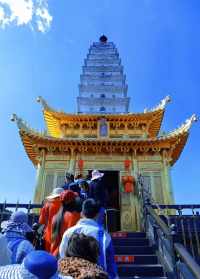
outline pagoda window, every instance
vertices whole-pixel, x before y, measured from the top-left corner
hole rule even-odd
[[[100,96],[101,98],[105,98],[106,97],[105,94],[101,94]]]
[[[106,108],[104,107],[100,107],[100,112],[105,112],[106,110]]]

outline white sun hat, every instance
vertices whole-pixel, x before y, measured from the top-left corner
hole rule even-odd
[[[57,187],[59,188],[54,188],[52,192],[49,196],[46,197],[46,199],[52,199],[60,196],[60,195],[64,190],[65,189],[61,188]]]
[[[102,173],[97,170],[93,170],[92,172],[92,176],[91,181],[95,180],[96,179],[100,178],[104,176],[104,173]]]

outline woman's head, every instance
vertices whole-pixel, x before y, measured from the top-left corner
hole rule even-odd
[[[91,262],[96,263],[97,263],[98,258],[99,254],[99,246],[97,241],[94,237],[90,236],[87,236],[82,233],[78,234],[79,233],[74,233],[70,238],[68,242],[68,245],[66,250],[65,255],[69,257],[75,257],[82,258]]]
[[[76,204],[76,199],[78,196],[78,194],[70,190],[66,190],[62,192],[60,196],[60,201],[61,199],[62,204],[58,212],[55,216],[55,220],[53,224],[52,236],[52,240],[55,240],[58,235],[59,235],[61,228],[61,227],[65,212],[67,211],[74,212],[72,211],[77,211]]]
[[[11,223],[12,222],[19,223],[23,224],[21,223],[26,223],[27,225],[28,221],[28,216],[25,212],[21,211],[17,211],[13,213],[12,214],[10,218]]]
[[[24,235],[24,237],[27,232],[31,232],[32,230],[30,226],[28,224],[28,214],[22,211],[17,211],[13,213],[12,214],[10,217],[9,222],[8,220],[4,226],[3,231],[5,233],[13,232]]]
[[[63,204],[64,205],[72,204],[75,203],[76,198],[78,195],[77,193],[70,190],[66,190],[62,192],[60,196],[61,201]]]

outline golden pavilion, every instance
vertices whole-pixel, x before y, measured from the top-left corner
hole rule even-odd
[[[64,183],[65,171],[86,176],[92,169],[98,169],[104,173],[108,195],[108,208],[120,211],[120,229],[124,231],[135,230],[140,230],[140,221],[138,194],[136,182],[137,176],[141,174],[151,193],[154,200],[160,204],[173,204],[174,200],[170,174],[170,169],[178,159],[186,143],[192,123],[197,118],[194,114],[178,128],[168,133],[161,133],[160,130],[166,106],[170,99],[169,95],[165,98],[155,107],[140,113],[130,113],[128,109],[130,99],[127,95],[127,84],[117,49],[113,43],[107,41],[107,37],[103,35],[98,42],[93,43],[85,60],[80,79],[79,92],[77,99],[77,114],[71,114],[58,111],[49,106],[41,96],[36,100],[42,105],[44,118],[47,129],[43,134],[32,129],[20,118],[15,113],[12,119],[17,123],[21,139],[28,156],[37,170],[37,183],[33,200],[37,203],[41,203],[54,187],[59,187]]]

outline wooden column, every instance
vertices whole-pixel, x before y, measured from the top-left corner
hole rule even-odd
[[[41,203],[43,201],[44,187],[44,182],[45,164],[45,150],[42,150],[41,153],[40,160],[37,167],[36,184],[35,192],[34,197],[34,202],[37,203]]]
[[[76,161],[76,157],[77,155],[73,148],[71,148],[71,153],[69,165],[68,172],[74,174],[75,170]]]
[[[138,199],[138,196],[136,194],[137,189],[135,189],[135,192],[133,196],[133,204],[132,206],[134,207],[135,217],[135,230],[138,231],[140,230],[140,207]],[[135,179],[137,179],[138,171],[138,164],[137,160],[136,151],[133,155],[132,153],[132,174]],[[135,186],[136,188],[136,185]]]
[[[169,159],[168,161],[165,157],[163,160],[163,172],[165,185],[165,189],[166,199],[164,196],[165,203],[170,204],[174,204],[174,196],[172,188],[171,179],[171,172],[170,174],[171,168],[170,169]]]

